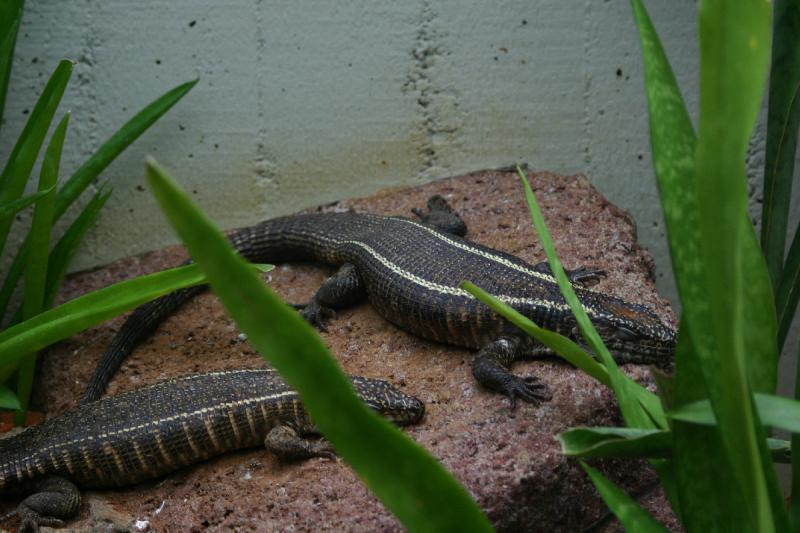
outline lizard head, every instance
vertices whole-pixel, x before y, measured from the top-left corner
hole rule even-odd
[[[352,382],[358,394],[366,404],[388,420],[399,425],[406,425],[418,423],[424,415],[425,410],[424,405],[420,400],[399,390],[386,381],[382,380],[353,376]]]
[[[604,342],[612,353],[617,355],[621,361],[630,360],[641,363],[651,363],[661,367],[667,367],[671,365],[676,342],[676,332],[662,322],[653,311],[642,305],[629,303],[616,298],[609,298],[600,304],[592,306],[592,320]]]

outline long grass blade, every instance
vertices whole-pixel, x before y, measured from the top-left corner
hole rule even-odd
[[[660,524],[636,502],[598,471],[581,461],[581,466],[587,473],[606,504],[623,525],[626,531],[648,533],[664,532],[668,531]]]
[[[619,403],[624,419],[629,427],[650,428],[654,427],[653,420],[649,417],[630,386],[630,383],[619,370],[615,361],[601,339],[598,333],[592,324],[583,306],[576,296],[557,255],[555,248],[532,190],[525,174],[520,167],[516,168],[523,184],[531,218],[548,259],[550,267],[557,281],[561,292],[576,319],[582,336],[600,360],[608,372],[611,384]]]
[[[671,456],[671,447],[672,441],[670,432],[666,430],[606,427],[577,427],[562,433],[558,437],[562,447],[562,454],[574,457],[609,457],[650,458],[667,457]]]
[[[116,157],[184,96],[198,81],[194,80],[175,87],[148,105],[128,121],[99,148],[84,164],[80,166],[60,189],[57,198],[55,217],[59,219],[86,188]],[[28,242],[24,241],[18,250],[13,260],[0,289],[0,321],[6,314],[8,304],[24,269],[26,255],[29,249]]]
[[[37,191],[37,192],[10,202],[1,206],[0,207],[0,217],[12,217],[27,207],[35,202],[55,188],[54,186],[53,188],[44,190]]]
[[[8,203],[20,197],[23,191],[61,98],[71,75],[73,65],[70,61],[62,60],[55,70],[38,100],[18,140],[13,149],[0,178],[0,204]],[[0,220],[0,253],[2,253],[13,218],[3,216]]]
[[[55,190],[39,199],[35,207],[30,232],[31,252],[28,256],[24,285],[24,291],[22,308],[24,319],[30,318],[40,313],[43,308],[48,259],[55,201]],[[57,182],[62,151],[70,115],[67,113],[58,124],[47,147],[42,164],[38,191],[53,190]],[[17,424],[24,422],[32,388],[37,355],[35,351],[23,359],[19,367],[17,378],[17,394],[22,407],[17,414]]]
[[[16,40],[21,19],[24,2],[23,0],[4,0],[0,5],[0,128],[2,127],[4,111],[4,107],[11,71]]]
[[[86,233],[94,224],[98,217],[101,210],[111,195],[111,190],[100,189],[94,196],[68,228],[53,248],[49,256],[47,277],[45,289],[44,302],[45,308],[51,308],[71,261]]]
[[[148,161],[147,177],[156,198],[193,258],[207,274],[212,288],[249,340],[298,393],[323,435],[328,438],[342,458],[358,473],[372,491],[400,520],[410,531],[489,531],[492,527],[465,490],[432,456],[397,429],[367,408],[355,394],[348,380],[311,326],[267,289],[261,281],[245,268],[245,263],[233,250],[223,235],[190,200],[187,194],[152,161]],[[269,317],[270,328],[263,327],[264,317]]]
[[[0,366],[15,363],[26,354],[42,349],[73,334],[88,328],[144,303],[178,289],[207,283],[205,275],[194,265],[188,265],[125,281],[92,292],[74,299],[0,332]],[[265,269],[256,265],[254,268]]]

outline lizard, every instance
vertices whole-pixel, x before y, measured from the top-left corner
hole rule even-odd
[[[0,493],[31,493],[13,511],[1,518],[0,522],[16,515],[21,519],[20,531],[37,530],[40,525],[59,526],[77,513],[81,501],[79,488],[109,488],[126,486],[157,478],[181,468],[233,450],[263,445],[282,459],[298,459],[318,456],[333,457],[333,450],[327,440],[310,438],[318,432],[296,393],[273,369],[239,369],[183,376],[89,403],[30,427],[15,435],[0,440]],[[402,425],[418,423],[424,415],[424,404],[416,398],[402,392],[383,380],[351,376],[352,385],[365,403],[390,421]]]
[[[234,248],[247,260],[257,262],[311,261],[340,267],[334,275],[325,280],[307,304],[296,306],[308,321],[323,330],[336,311],[366,298],[386,320],[419,337],[478,351],[471,361],[472,374],[485,388],[506,395],[513,410],[517,398],[533,403],[552,398],[548,386],[534,376],[518,376],[509,371],[515,360],[553,354],[459,287],[463,279],[473,282],[544,327],[580,341],[577,324],[547,263],[531,264],[515,256],[466,240],[466,225],[443,197],[436,195],[428,201],[427,211],[413,209],[417,219],[350,212],[301,214],[271,219],[233,232],[229,237]],[[583,306],[617,361],[669,366],[674,352],[676,333],[649,309],[594,290],[590,287],[606,274],[599,270],[581,267],[567,273]],[[124,323],[102,356],[82,400],[87,403],[98,398],[125,357],[168,315],[204,288],[195,287],[176,291],[137,308]]]

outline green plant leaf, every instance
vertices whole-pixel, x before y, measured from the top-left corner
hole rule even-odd
[[[627,379],[619,370],[616,363],[589,319],[583,306],[576,296],[557,255],[553,243],[534,195],[526,176],[520,167],[516,167],[524,188],[527,201],[532,220],[548,260],[552,272],[558,283],[561,293],[570,307],[583,337],[605,367],[627,425],[633,427],[650,428],[654,427],[654,423],[638,399],[631,380]]]
[[[62,60],[55,70],[38,100],[18,140],[13,149],[0,178],[0,204],[5,204],[20,197],[24,189],[55,112],[71,75],[73,65],[70,61]],[[10,226],[13,221],[13,217],[1,217],[0,222],[0,254],[4,248]]]
[[[761,243],[771,280],[775,288],[779,287],[783,266],[791,190],[793,178],[798,131],[800,124],[800,23],[800,4],[795,0],[776,0],[774,4],[772,48],[769,89],[761,232]]]
[[[0,366],[13,364],[26,354],[40,350],[51,344],[122,313],[146,302],[180,288],[203,284],[207,282],[203,274],[196,265],[188,265],[125,281],[95,291],[74,299],[0,332]]]
[[[587,473],[606,504],[622,524],[627,531],[640,533],[663,532],[668,531],[660,524],[636,502],[598,471],[581,461],[580,464]]]
[[[795,400],[775,395],[762,393],[755,393],[755,404],[761,421],[765,426],[778,428],[795,433],[800,433],[800,401]],[[716,418],[708,400],[702,400],[681,407],[666,414],[669,418],[695,424],[716,425]]]
[[[593,458],[612,457],[637,458],[663,458],[672,457],[673,453],[672,439],[674,435],[670,430],[659,430],[607,427],[596,427],[592,428],[573,428],[559,435],[563,454],[575,457]],[[787,463],[791,461],[791,445],[788,441],[777,439],[767,439],[767,446],[774,461],[782,463]]]
[[[800,223],[795,231],[793,238],[780,279],[778,287],[775,292],[775,302],[778,323],[777,334],[777,345],[779,351],[783,349],[800,297]]]
[[[225,238],[166,173],[149,160],[147,172],[148,180],[159,203],[195,261],[207,274],[211,287],[248,339],[298,393],[321,432],[382,502],[412,531],[490,531],[492,526],[467,493],[433,457],[397,429],[370,410],[355,394],[348,380],[311,326],[266,288],[260,280],[245,269],[243,260],[235,253]],[[265,316],[271,327],[264,328]]]
[[[29,195],[7,203],[1,206],[0,207],[0,217],[12,217],[22,210],[35,202],[55,188],[54,186],[52,189],[41,190]]]
[[[12,390],[7,387],[3,385],[0,385],[0,409],[11,410],[17,410],[21,408],[20,402],[17,397]]]
[[[84,162],[62,186],[57,195],[55,218],[58,220],[87,187],[114,159],[175,104],[199,81],[194,80],[175,87],[148,105],[128,121],[116,132],[88,159]],[[18,281],[22,274],[29,247],[26,240],[18,250],[0,289],[0,317],[4,316]]]
[[[94,196],[68,228],[53,248],[49,256],[47,278],[44,299],[44,308],[51,308],[71,261],[86,233],[94,224],[102,208],[111,194],[111,190],[106,191],[102,188]]]
[[[744,308],[757,307],[768,318],[773,308],[772,290],[762,295],[747,289],[755,282],[769,277],[747,216],[747,195],[744,162],[748,143],[761,103],[768,61],[771,8],[769,3],[753,0],[724,4],[719,0],[703,0],[699,8],[701,67],[700,117],[695,166],[695,184],[699,209],[700,257],[705,265],[705,277],[695,281],[703,284],[711,307],[710,322],[696,325],[711,330],[714,338],[713,361],[700,360],[726,452],[750,512],[749,528],[764,532],[784,527],[785,515],[775,480],[766,476],[772,469],[751,392],[766,389],[754,370],[776,366],[777,359],[774,328],[755,326],[746,320]]]
[[[671,432],[667,430],[610,427],[601,427],[583,428],[579,427],[570,429],[560,434],[558,438],[562,446],[562,453],[569,456],[580,457],[617,457],[640,458],[661,458],[671,456]]]
[[[0,5],[0,126],[3,121],[4,107],[11,70],[13,62],[13,57],[15,45],[22,14],[24,0],[4,0]]]
[[[29,237],[31,244],[31,251],[28,256],[24,285],[24,291],[22,309],[24,319],[30,318],[40,313],[43,308],[48,259],[55,201],[55,193],[54,188],[57,183],[62,150],[70,116],[67,112],[58,124],[52,136],[43,160],[39,183],[39,191],[52,190],[49,194],[42,197],[35,206]],[[33,382],[37,353],[35,352],[23,358],[19,368],[17,382],[17,394],[21,404],[21,409],[17,414],[17,424],[23,423],[28,406]]]

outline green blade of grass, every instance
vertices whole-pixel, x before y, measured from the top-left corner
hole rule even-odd
[[[573,341],[557,333],[542,328],[507,304],[496,298],[471,282],[465,281],[459,286],[532,337],[541,342],[570,363],[606,386],[610,387],[610,381],[606,369],[584,350]]]
[[[122,313],[144,303],[181,288],[208,283],[206,278],[196,265],[188,265],[125,281],[92,292],[74,299],[0,332],[0,366],[14,363],[26,354],[40,350],[51,344]]]
[[[776,0],[774,4],[772,49],[770,75],[762,210],[761,243],[773,287],[778,288],[783,266],[789,209],[797,143],[798,129],[800,123],[800,36],[800,3],[795,0]]]
[[[85,162],[73,174],[62,186],[57,195],[55,218],[59,219],[86,188],[114,159],[175,104],[199,81],[194,80],[177,86],[149,104],[127,122],[116,132]],[[23,271],[29,246],[27,240],[19,248],[0,289],[0,318],[5,316],[9,302]]]
[[[589,428],[577,427],[560,434],[558,438],[561,444],[563,454],[574,457],[616,457],[639,458],[658,458],[671,456],[671,433],[667,430],[610,427],[593,427]]]
[[[21,408],[20,402],[17,397],[12,390],[7,387],[3,385],[0,385],[0,409],[11,410],[17,410]]]
[[[0,40],[0,128],[3,122],[4,107],[11,70],[13,62],[13,57],[16,40],[21,19],[24,1],[22,0],[4,0],[0,5]]]
[[[605,367],[626,423],[631,427],[650,428],[654,427],[653,421],[636,398],[636,394],[631,387],[630,383],[619,370],[615,361],[601,339],[588,317],[585,309],[575,294],[557,255],[553,243],[534,195],[526,176],[520,167],[516,167],[524,188],[527,201],[532,220],[548,260],[552,272],[558,283],[562,295],[569,305],[581,331],[582,336]]]
[[[587,473],[597,489],[605,503],[619,520],[627,531],[647,533],[664,532],[668,531],[660,524],[636,502],[598,471],[581,461],[581,466]]]
[[[792,496],[790,506],[790,513],[791,523],[794,531],[800,530],[800,495],[800,465],[800,453],[792,455],[791,460],[792,469],[791,492]],[[796,400],[800,401],[800,364],[796,364],[795,375],[794,395]],[[792,449],[800,449],[800,432],[791,435],[791,445]],[[797,362],[800,363],[800,353],[797,354]]]
[[[18,140],[13,149],[0,178],[0,205],[13,201],[21,196],[61,98],[71,75],[73,65],[70,61],[62,60],[55,70],[38,100]],[[14,217],[0,217],[0,254],[3,251],[9,230]]]
[[[86,233],[94,224],[99,215],[100,211],[107,201],[111,194],[110,190],[106,191],[101,188],[92,198],[68,228],[53,248],[48,259],[48,268],[44,299],[44,308],[51,308],[71,261]]]
[[[80,214],[72,223],[53,248],[48,259],[47,279],[45,284],[44,309],[49,309],[52,305],[67,271],[69,264],[85,234],[95,222],[102,208],[110,196],[112,191],[105,191],[101,188],[84,208]],[[20,306],[14,314],[8,324],[9,327],[18,324],[22,319],[22,307]],[[9,368],[0,368],[0,384],[9,376],[13,369]]]
[[[12,217],[22,210],[35,202],[55,188],[54,187],[50,189],[41,190],[29,195],[7,203],[1,206],[0,207],[0,217]]]
[[[55,201],[55,190],[38,200],[35,207],[29,237],[31,244],[31,251],[28,256],[24,285],[22,313],[24,319],[30,318],[40,313],[43,308],[48,259]],[[67,112],[56,127],[44,155],[39,182],[39,191],[52,190],[57,182],[62,150],[69,121],[69,116]],[[17,394],[22,407],[17,414],[17,424],[23,423],[28,406],[33,382],[37,354],[35,351],[23,359],[20,365],[17,378]]]
[[[348,380],[312,327],[267,289],[260,280],[245,269],[243,260],[234,252],[225,238],[191,201],[182,189],[153,162],[148,160],[147,177],[156,198],[193,258],[206,272],[212,289],[249,340],[298,393],[320,431],[381,501],[412,531],[490,531],[491,525],[463,487],[430,455],[396,428],[369,410],[355,394]]]

